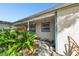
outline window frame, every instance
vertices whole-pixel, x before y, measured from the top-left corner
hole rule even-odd
[[[42,23],[41,24],[41,32],[50,32],[50,22],[44,22]],[[46,30],[47,29],[49,30]]]

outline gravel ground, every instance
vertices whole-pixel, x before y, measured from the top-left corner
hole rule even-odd
[[[53,49],[50,43],[48,42],[47,42],[40,40],[35,40],[35,43],[36,41],[39,45],[39,47],[34,50],[36,50],[35,55],[38,56],[51,56],[52,51]]]

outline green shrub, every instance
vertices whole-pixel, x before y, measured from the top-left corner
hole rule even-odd
[[[20,32],[16,30],[11,30],[7,29],[9,30],[4,30],[0,32],[0,55],[3,56],[17,56],[22,55],[24,54],[20,53],[21,50],[26,49],[33,51],[33,45],[34,41],[33,43],[34,40],[37,36],[33,34],[29,34],[29,31],[21,32]]]

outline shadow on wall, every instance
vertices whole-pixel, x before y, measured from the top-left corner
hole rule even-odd
[[[58,27],[59,27],[59,32],[61,32],[65,29],[70,27],[71,26],[75,25],[76,21],[76,19],[79,19],[79,16],[78,15],[79,13],[73,13],[74,14],[70,14],[65,16],[61,19],[60,19]]]

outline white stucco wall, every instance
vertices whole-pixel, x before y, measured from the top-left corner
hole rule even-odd
[[[43,39],[45,39],[45,38],[50,40],[50,42],[53,38],[54,40],[54,19],[52,18],[50,19],[43,19],[36,21],[36,34]],[[41,32],[41,23],[47,22],[45,21],[50,21],[50,32]],[[52,15],[52,17],[53,17],[53,16]]]
[[[75,38],[75,40],[79,45],[78,41],[79,43],[79,6],[75,6],[75,7],[64,9],[62,9],[58,10],[58,18],[57,16],[58,24],[58,31],[57,44],[56,46],[58,47],[57,50],[59,52],[63,52],[64,50],[64,44],[67,43],[67,36],[71,36],[74,40]]]

